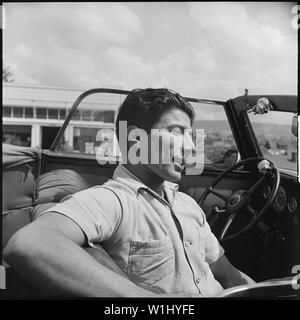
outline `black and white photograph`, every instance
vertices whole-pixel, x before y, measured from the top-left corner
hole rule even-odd
[[[5,2],[1,4],[2,23],[2,196],[0,288],[0,300],[106,299],[100,316],[137,316],[199,315],[200,301],[241,299],[246,300],[300,300],[300,206],[298,118],[298,38],[300,5],[296,2]],[[156,303],[135,306],[136,298],[150,299]],[[132,305],[109,303],[123,297]],[[164,306],[163,298],[174,299],[176,304]]]

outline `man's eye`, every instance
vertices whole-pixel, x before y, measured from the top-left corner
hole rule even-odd
[[[192,130],[186,130],[185,133],[186,134],[191,138],[193,139],[193,134]]]
[[[171,133],[175,135],[181,135],[182,134],[182,130],[179,128],[172,128],[174,129],[170,130]]]

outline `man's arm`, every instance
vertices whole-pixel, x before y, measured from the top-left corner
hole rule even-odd
[[[225,255],[222,255],[218,260],[213,263],[210,264],[210,267],[215,278],[223,287],[225,289],[236,286],[240,285],[249,284],[254,284],[255,282],[248,276],[233,266],[230,262]]]
[[[3,252],[5,260],[20,274],[42,292],[47,295],[58,296],[112,297],[127,297],[131,296],[148,297],[155,296],[152,292],[143,289],[137,286],[131,281],[101,264],[82,248],[86,243],[85,235],[79,226],[69,218],[54,212],[48,212],[16,233],[9,241]],[[112,258],[109,264],[111,267],[114,263]]]

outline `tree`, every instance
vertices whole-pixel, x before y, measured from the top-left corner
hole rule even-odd
[[[14,81],[13,77],[13,73],[10,71],[10,67],[9,66],[5,67],[4,65],[3,69],[3,73],[2,78],[4,82],[12,82]]]
[[[264,142],[264,147],[268,150],[272,149],[271,148],[271,146],[269,140],[266,140],[265,144]]]

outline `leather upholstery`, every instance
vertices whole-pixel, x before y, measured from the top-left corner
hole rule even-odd
[[[2,187],[3,185],[2,194],[2,211],[4,215],[8,211],[26,207],[31,206],[33,201],[33,188],[35,177],[33,173],[33,169],[32,164],[28,164],[24,165],[19,165],[13,168],[8,169],[2,172]]]
[[[62,200],[66,196],[83,190],[92,187],[78,174],[72,170],[56,170],[49,172],[42,175],[35,181],[34,192],[34,207],[32,211],[32,220],[34,220],[44,211]]]
[[[28,208],[17,209],[8,211],[2,214],[2,247],[4,248],[8,241],[17,231],[31,222],[31,217],[30,219],[32,207],[26,207]]]
[[[67,169],[60,169],[48,172],[42,175],[35,181],[34,188],[34,204],[31,217],[34,221],[41,213],[62,200],[66,196],[88,188],[93,186],[94,184],[88,182],[77,173],[75,171]],[[203,191],[203,188],[189,188],[184,181],[180,186],[180,190],[187,193],[197,201],[199,200],[201,195]],[[97,177],[97,180],[103,183],[109,179],[106,177]]]
[[[4,247],[13,234],[14,234],[21,228],[30,223],[33,200],[33,196],[34,182],[39,173],[40,157],[40,151],[35,148],[28,148],[3,144],[2,169],[2,247]]]

